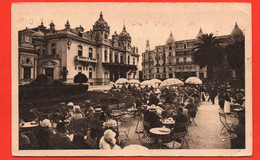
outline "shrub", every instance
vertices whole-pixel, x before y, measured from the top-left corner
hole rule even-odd
[[[33,84],[43,84],[41,85],[46,84],[47,84],[49,80],[48,79],[46,75],[42,74],[40,74],[40,76],[39,74],[35,80],[30,83]]]
[[[86,75],[81,73],[80,71],[74,78],[74,83],[78,83],[82,84],[83,83],[87,83],[88,81],[88,79]]]

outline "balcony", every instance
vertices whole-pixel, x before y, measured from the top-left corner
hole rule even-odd
[[[96,63],[97,63],[97,59],[88,57],[80,56],[75,56],[75,61],[83,62]]]
[[[127,70],[131,70],[129,69],[137,70],[137,65],[126,64],[122,63],[114,62],[104,62],[102,63],[104,67],[107,67],[112,70],[122,70],[120,69]]]

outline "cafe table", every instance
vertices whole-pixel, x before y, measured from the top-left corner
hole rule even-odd
[[[174,124],[175,124],[175,120],[174,120],[165,119],[161,121],[163,125],[164,125],[168,128],[173,128]]]
[[[155,135],[157,136],[158,146],[159,144],[159,149],[161,149],[162,144],[162,140],[163,136],[165,136],[169,134],[170,134],[171,130],[169,128],[163,127],[156,127],[158,128],[154,128],[150,129],[150,132]]]

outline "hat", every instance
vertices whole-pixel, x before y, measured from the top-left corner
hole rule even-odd
[[[66,105],[65,102],[61,102],[60,101],[59,106],[65,106]]]
[[[102,108],[95,108],[95,113],[99,113],[102,112]]]
[[[69,106],[74,106],[73,102],[70,102],[66,105]]]
[[[104,133],[104,137],[106,140],[110,140],[115,138],[116,135],[117,134],[110,129],[107,129]]]
[[[51,127],[51,123],[49,119],[45,119],[41,122],[40,126],[41,124],[41,127]]]
[[[73,107],[73,111],[75,112],[76,111],[80,111],[80,107],[81,106],[77,105]]]
[[[158,103],[159,107],[160,106],[164,104],[161,102]]]
[[[90,104],[90,100],[85,100],[84,103],[86,104]]]

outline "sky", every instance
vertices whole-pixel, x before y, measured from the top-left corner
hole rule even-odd
[[[56,29],[63,29],[66,21],[69,20],[71,27],[74,28],[80,25],[85,29],[84,31],[90,30],[99,17],[100,12],[102,11],[104,19],[110,25],[110,39],[116,30],[118,34],[122,31],[124,23],[127,31],[132,38],[132,46],[135,46],[139,48],[139,54],[145,51],[146,40],[150,41],[151,50],[158,45],[164,45],[170,34],[171,31],[175,40],[182,40],[195,38],[201,26],[203,33],[214,33],[214,35],[230,35],[236,22],[241,29],[246,33],[251,26],[251,5],[244,3],[162,3],[18,3],[12,5],[12,30],[17,31],[27,27],[31,28],[40,25],[41,21],[49,28],[50,21],[53,21]]]

